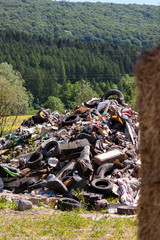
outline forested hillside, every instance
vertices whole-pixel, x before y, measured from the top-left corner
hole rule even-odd
[[[133,69],[136,62],[139,57],[140,53],[139,51],[131,46],[120,46],[108,43],[98,43],[94,42],[88,43],[87,42],[64,40],[59,38],[55,39],[36,35],[29,35],[25,33],[18,32],[14,32],[10,30],[0,30],[0,63],[5,62],[13,65],[13,68],[18,70],[22,75],[25,81],[25,87],[34,95],[34,104],[42,104],[47,100],[49,96],[59,97],[65,105],[67,107],[72,107],[72,103],[75,102],[76,98],[77,85],[84,80],[90,83],[91,88],[100,96],[108,89],[113,88],[119,88],[122,90],[126,90],[127,84],[122,77],[126,74],[133,74]]]
[[[137,5],[136,4],[130,5],[124,5],[108,3],[92,3],[86,2],[82,3],[64,2],[59,2],[48,0],[0,0],[0,29],[12,29],[33,34],[49,35],[53,38],[56,36],[67,39],[77,39],[81,41],[107,41],[116,44],[131,44],[137,46],[154,46],[159,38],[159,9],[157,6]]]

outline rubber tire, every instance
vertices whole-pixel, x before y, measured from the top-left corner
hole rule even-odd
[[[17,194],[21,193],[28,189],[28,187],[34,184],[35,182],[35,180],[34,179],[31,179],[27,180],[27,181],[23,183],[19,183],[21,184],[15,189],[14,193]]]
[[[45,157],[54,157],[60,154],[61,150],[60,152],[60,146],[59,142],[55,141],[51,141],[49,142],[45,145],[45,146],[43,150],[43,153]]]
[[[71,125],[76,122],[80,120],[79,116],[77,115],[69,115],[71,116],[67,116],[63,121],[62,119],[62,124],[68,126],[66,125]]]
[[[101,99],[102,103],[103,102],[108,99],[111,95],[117,95],[118,97],[117,101],[119,101],[117,102],[123,105],[124,105],[124,97],[121,91],[116,89],[112,89],[108,91],[104,93],[104,94]]]
[[[123,214],[132,215],[136,214],[136,207],[134,206],[119,206],[117,209],[117,213],[119,214]]]
[[[105,195],[110,194],[112,190],[112,182],[106,179],[97,178],[99,179],[95,179],[91,182],[91,186],[95,193],[96,192],[101,193]]]
[[[78,198],[70,192],[68,191],[66,191],[63,195],[64,198],[69,198],[74,199],[78,201]]]
[[[40,161],[42,161],[43,157],[43,154],[40,152],[36,152],[34,153],[33,153],[29,159],[26,164],[28,166],[26,167],[32,168],[36,168]]]
[[[62,180],[64,177],[71,176],[75,170],[75,168],[73,169],[69,168],[65,170],[62,175],[59,179]]]
[[[69,211],[73,210],[75,208],[79,208],[83,207],[81,205],[77,200],[70,198],[62,197],[64,198],[60,198],[58,201],[58,209]]]
[[[61,193],[64,194],[64,192],[68,190],[67,188],[61,180],[57,178],[56,178],[52,180],[48,180],[46,186],[48,188],[52,190],[57,193]]]
[[[89,134],[85,133],[81,133],[77,135],[76,138],[77,139],[86,139],[91,143],[95,144],[96,140],[94,137]]]
[[[73,185],[69,187],[68,186],[69,191],[74,190],[76,191],[81,190],[87,190],[88,186],[88,182],[87,184],[86,179],[83,179],[77,182]]]
[[[100,102],[100,100],[94,100],[89,103],[89,100],[88,102],[84,102],[84,104],[86,107],[93,108],[97,107]]]
[[[46,187],[47,183],[48,182],[44,179],[41,180],[34,184],[30,186],[28,186],[28,191],[31,192],[32,190]]]
[[[97,172],[96,170],[96,175],[100,176],[98,177],[101,178],[106,178],[106,176],[110,175],[113,171],[115,168],[114,169],[114,164],[112,163],[106,163],[98,167]]]
[[[37,115],[32,116],[32,118],[34,122],[34,124],[42,124],[45,120],[45,119],[41,117],[39,113],[35,114]]]

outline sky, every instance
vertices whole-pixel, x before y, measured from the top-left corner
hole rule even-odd
[[[106,2],[118,3],[123,4],[139,4],[144,5],[142,4],[151,5],[156,5],[160,6],[160,0],[109,0],[111,1],[107,0],[103,1]]]
[[[160,0],[68,0],[71,2],[98,2],[96,1],[103,2],[115,3],[124,4],[139,4],[144,5],[142,4],[149,5],[155,5],[160,6]]]

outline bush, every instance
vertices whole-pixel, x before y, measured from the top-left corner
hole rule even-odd
[[[52,111],[56,111],[60,112],[60,113],[64,111],[64,105],[60,99],[56,97],[52,96],[48,97],[48,99],[43,105],[44,108],[48,108],[52,110]]]

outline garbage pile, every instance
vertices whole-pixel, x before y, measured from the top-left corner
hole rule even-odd
[[[82,207],[77,192],[83,191],[83,197],[89,208],[99,209],[102,207],[106,207],[110,204],[106,201],[107,196],[119,196],[121,204],[119,210],[123,212],[123,208],[128,207],[127,209],[133,210],[137,204],[139,193],[140,180],[138,174],[141,164],[138,152],[139,126],[137,116],[137,112],[133,111],[124,101],[123,94],[118,90],[113,89],[106,92],[101,99],[95,98],[78,106],[70,113],[66,111],[64,115],[57,112],[51,112],[50,109],[40,109],[38,113],[30,118],[24,120],[20,127],[16,130],[14,134],[7,135],[3,138],[0,138],[0,190],[1,194],[8,193],[23,195],[27,194],[33,196],[45,196],[47,199],[56,198],[58,203],[57,206],[59,209],[70,210],[77,207]]]

